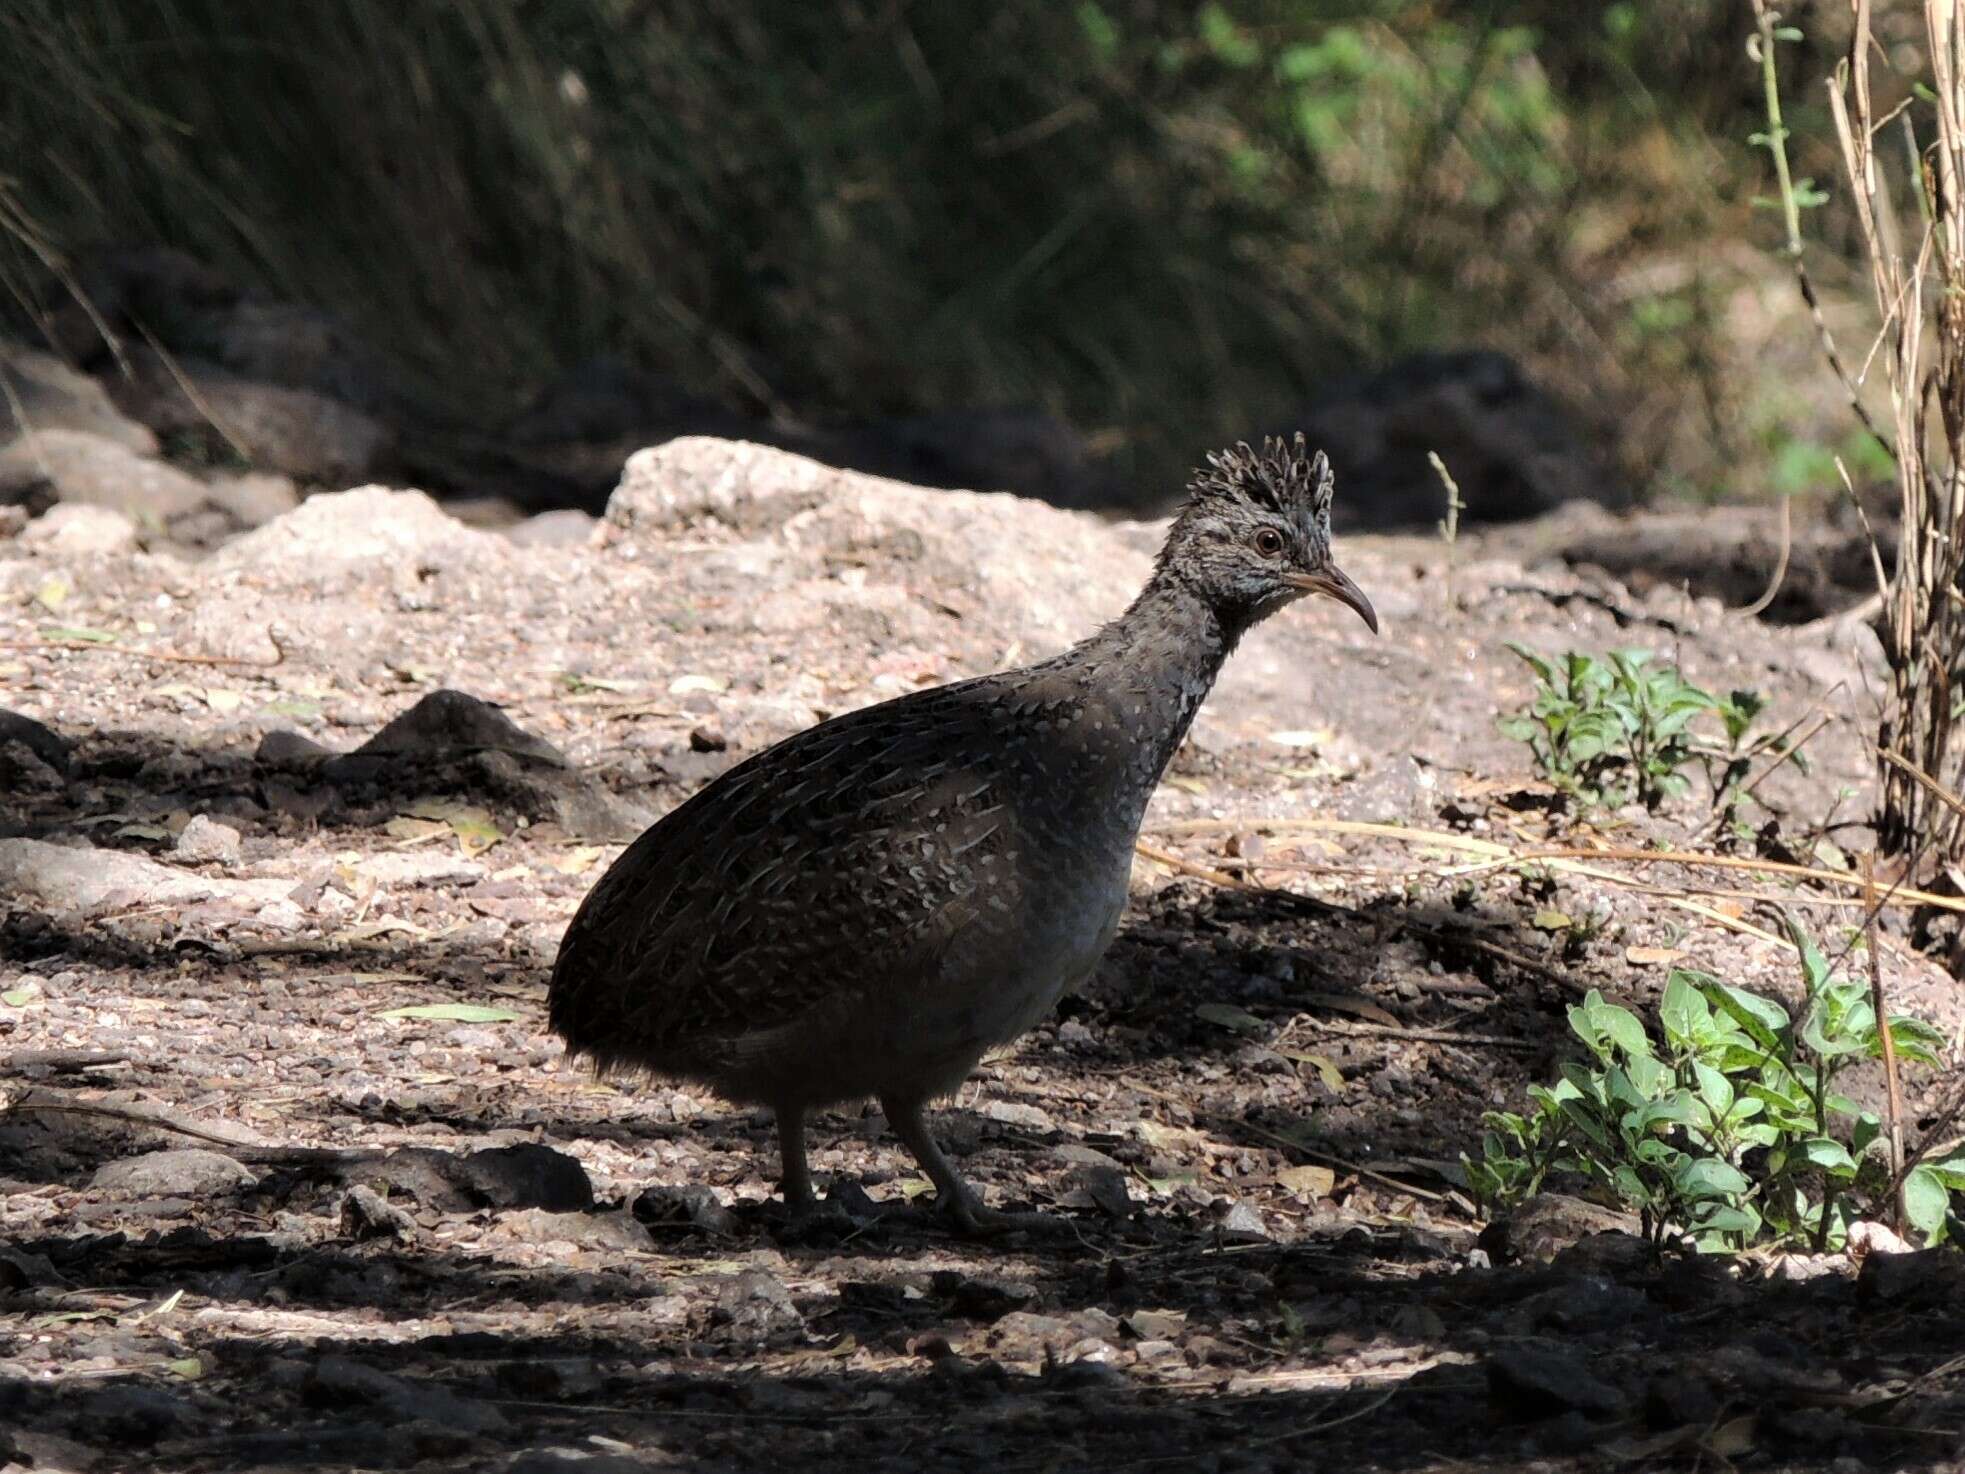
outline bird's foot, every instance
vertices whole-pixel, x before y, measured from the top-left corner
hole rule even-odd
[[[1036,1211],[1014,1212],[986,1207],[974,1194],[965,1194],[938,1203],[941,1214],[959,1232],[974,1237],[991,1238],[1026,1232],[1053,1236],[1074,1234],[1076,1230],[1069,1220]]]
[[[857,1182],[841,1178],[833,1183],[824,1197],[810,1195],[787,1202],[782,1233],[796,1240],[835,1241],[864,1230],[875,1217],[878,1209]]]

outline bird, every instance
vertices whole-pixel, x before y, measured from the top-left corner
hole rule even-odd
[[[1145,806],[1237,641],[1256,624],[1308,594],[1333,598],[1379,630],[1372,603],[1332,559],[1330,520],[1335,478],[1322,450],[1311,456],[1302,433],[1211,453],[1193,474],[1144,588],[1122,614],[1060,655],[1020,668],[917,691],[820,721],[726,770],[643,832],[597,881],[564,933],[549,983],[549,1028],[595,1068],[695,1084],[730,1102],[775,1112],[785,1204],[794,1222],[818,1215],[804,1137],[808,1111],[872,1098],[933,1183],[937,1206],[960,1232],[997,1233],[1037,1216],[992,1210],[943,1154],[926,1123],[928,1106],[955,1093],[987,1052],[1027,1032],[1092,971],[1118,931]]]

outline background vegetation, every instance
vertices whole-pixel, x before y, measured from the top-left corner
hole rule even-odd
[[[697,6],[622,0],[274,6],[243,0],[15,0],[0,13],[0,164],[12,233],[0,264],[16,296],[46,290],[41,254],[109,242],[174,244],[249,285],[346,315],[423,397],[494,418],[574,363],[611,352],[737,409],[819,419],[1008,404],[1046,407],[1087,431],[1120,474],[1166,476],[1202,442],[1274,424],[1329,382],[1414,348],[1483,345],[1514,352],[1567,394],[1643,491],[1828,490],[1846,423],[1815,424],[1814,401],[1775,373],[1741,373],[1743,282],[1792,293],[1773,255],[1779,224],[1752,209],[1766,162],[1746,141],[1761,120],[1747,6],[1722,0],[1484,3],[1413,0],[1013,0],[981,7],[875,0]],[[1800,173],[1835,173],[1817,85],[1847,23],[1838,5],[1789,10],[1809,39],[1785,57]],[[1821,377],[1799,319],[1785,332],[1809,380]]]

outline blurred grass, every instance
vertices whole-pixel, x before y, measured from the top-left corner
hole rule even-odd
[[[1754,101],[1740,9],[1721,0],[1599,4],[1300,0],[1011,0],[988,6],[834,0],[798,5],[493,0],[384,6],[360,0],[14,0],[1,12],[0,273],[17,294],[47,290],[45,262],[102,243],[172,244],[256,289],[344,314],[426,399],[493,418],[575,362],[609,351],[749,412],[853,417],[991,404],[1036,404],[1088,430],[1119,473],[1164,487],[1201,444],[1275,424],[1327,381],[1417,347],[1480,344],[1515,352],[1566,392],[1641,485],[1661,475],[1704,485],[1729,464],[1729,386],[1716,348],[1728,267],[1707,245],[1746,232]]]

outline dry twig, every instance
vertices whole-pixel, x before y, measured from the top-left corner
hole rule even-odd
[[[1876,1022],[1886,1086],[1886,1134],[1893,1179],[1901,1172],[1904,1159],[1903,1108],[1901,1087],[1895,1048],[1886,1007],[1875,921],[1880,909],[1876,899],[1873,853],[1862,857],[1862,875],[1865,887],[1865,926],[1872,1007]],[[1904,1223],[1901,1199],[1896,1198],[1897,1228]]]

